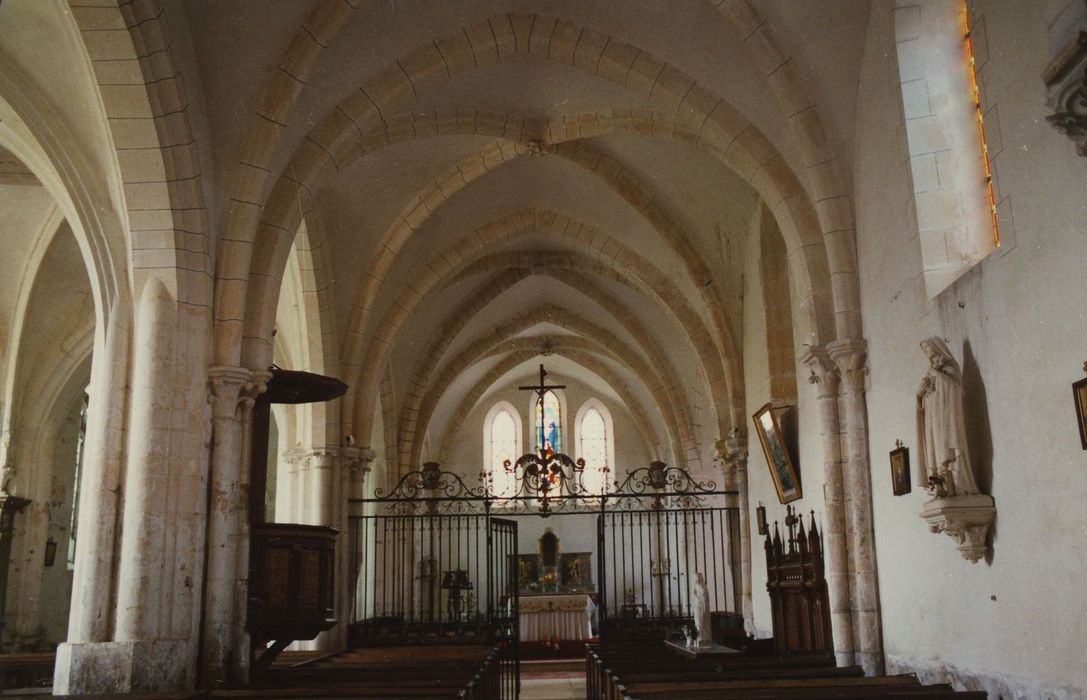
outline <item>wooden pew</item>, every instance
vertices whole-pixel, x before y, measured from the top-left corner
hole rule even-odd
[[[955,693],[949,685],[923,686],[913,675],[868,677],[856,666],[837,668],[832,658],[822,655],[802,655],[780,656],[740,654],[702,658],[685,657],[668,651],[660,643],[653,645],[642,642],[595,646],[587,649],[586,696],[592,700],[629,700],[659,698],[699,700],[713,698],[742,698],[788,700],[795,698],[863,698],[868,697],[909,698],[986,698],[985,693]]]
[[[455,645],[389,647],[357,649],[291,668],[273,667],[261,681],[260,687],[230,692],[222,697],[247,698],[282,698],[307,697],[460,698],[475,700],[498,697],[503,680],[509,686],[512,682],[501,674],[504,655],[499,647]]]

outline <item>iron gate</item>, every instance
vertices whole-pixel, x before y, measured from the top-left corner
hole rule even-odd
[[[630,472],[622,483],[605,484],[602,490],[590,493],[582,481],[584,463],[561,454],[527,455],[504,466],[514,475],[515,492],[497,495],[485,478],[479,487],[468,487],[460,476],[431,462],[401,478],[387,494],[378,488],[373,498],[353,501],[353,507],[370,511],[351,516],[350,540],[354,598],[352,637],[355,642],[391,636],[425,639],[453,637],[473,638],[499,644],[503,652],[503,685],[515,696],[519,687],[519,592],[517,523],[513,518],[579,515],[596,518],[596,597],[599,636],[668,636],[691,624],[691,603],[697,573],[705,575],[716,624],[735,625],[741,610],[739,510],[728,502],[736,493],[716,490],[714,482],[699,482],[684,470],[658,462]]]

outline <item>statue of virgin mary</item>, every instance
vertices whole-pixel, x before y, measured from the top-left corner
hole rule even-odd
[[[979,493],[969,457],[963,409],[961,370],[944,341],[938,337],[930,337],[919,343],[929,360],[930,366],[917,393],[917,416],[919,457],[917,461],[920,484],[928,484],[930,477],[943,477],[943,491],[948,496],[965,496]]]

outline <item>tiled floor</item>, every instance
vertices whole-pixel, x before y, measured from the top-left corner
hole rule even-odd
[[[572,678],[523,679],[520,696],[521,700],[584,700],[586,696],[585,680],[584,675]]]

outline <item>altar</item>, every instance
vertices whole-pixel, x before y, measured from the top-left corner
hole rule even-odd
[[[583,641],[592,638],[592,620],[597,608],[590,596],[583,594],[569,594],[567,595],[522,595],[519,600],[519,611],[520,641],[525,642],[564,640]]]

